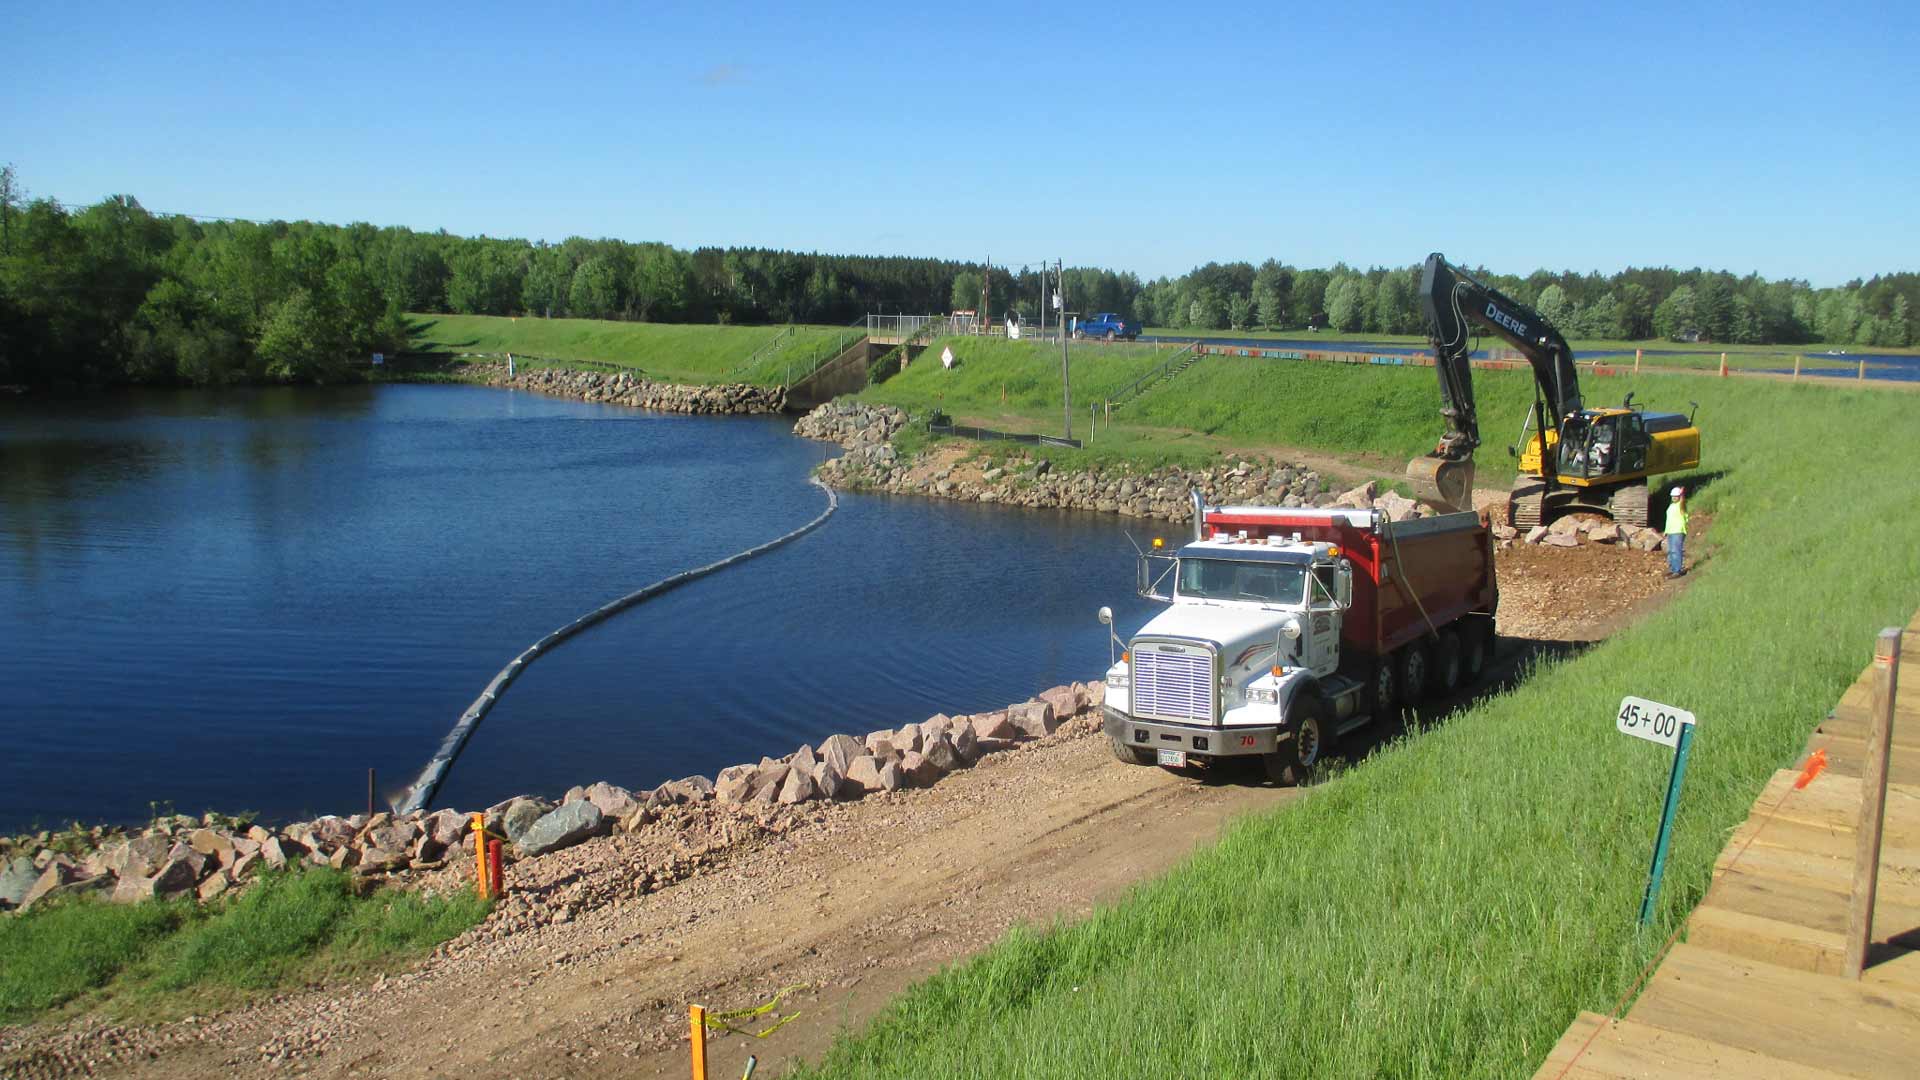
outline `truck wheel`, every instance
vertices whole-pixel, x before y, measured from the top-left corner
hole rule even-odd
[[[1126,765],[1147,766],[1154,764],[1154,759],[1147,751],[1132,746],[1119,737],[1109,736],[1110,750],[1115,758]]]
[[[1372,697],[1372,710],[1378,720],[1396,707],[1398,682],[1396,674],[1397,657],[1384,657],[1376,661]]]
[[[1489,621],[1475,616],[1465,621],[1462,628],[1462,677],[1469,684],[1477,682],[1484,673],[1491,651],[1492,628]]]
[[[1264,757],[1263,761],[1269,778],[1278,783],[1293,786],[1305,786],[1311,782],[1327,743],[1326,710],[1319,698],[1303,696],[1295,702],[1292,712],[1292,737],[1274,753]]]
[[[1399,701],[1403,706],[1411,707],[1419,702],[1427,692],[1431,667],[1428,647],[1422,642],[1414,642],[1404,647],[1398,658],[1398,679]]]
[[[1436,682],[1435,691],[1440,694],[1450,694],[1461,685],[1463,676],[1463,647],[1460,632],[1453,628],[1442,632],[1441,639],[1435,653],[1433,674]]]
[[[1111,343],[1115,341],[1116,335],[1113,330],[1108,330],[1105,334],[1104,340],[1108,343]]]

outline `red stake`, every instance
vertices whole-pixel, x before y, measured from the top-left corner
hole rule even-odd
[[[503,859],[502,841],[490,838],[487,843],[488,865],[492,897],[498,898],[504,895]]]

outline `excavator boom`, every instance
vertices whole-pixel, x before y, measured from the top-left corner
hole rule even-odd
[[[1428,256],[1422,271],[1420,302],[1434,354],[1447,429],[1433,452],[1409,462],[1407,474],[1417,498],[1444,511],[1472,509],[1473,451],[1481,443],[1472,387],[1470,322],[1479,324],[1509,343],[1529,359],[1539,393],[1535,408],[1543,412],[1540,428],[1557,427],[1559,418],[1581,411],[1581,396],[1572,354],[1562,335],[1533,310],[1453,266],[1439,252]]]

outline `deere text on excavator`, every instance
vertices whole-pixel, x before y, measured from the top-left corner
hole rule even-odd
[[[1434,452],[1408,463],[1407,476],[1418,498],[1444,511],[1472,509],[1473,453],[1480,441],[1472,381],[1469,321],[1483,326],[1524,354],[1533,371],[1535,397],[1516,448],[1520,470],[1509,499],[1508,523],[1525,529],[1575,511],[1604,514],[1623,524],[1648,525],[1648,477],[1699,465],[1701,437],[1691,414],[1646,411],[1633,405],[1631,392],[1619,407],[1584,408],[1573,354],[1561,334],[1534,310],[1477,280],[1435,252],[1424,263],[1419,299],[1434,353],[1447,428]]]

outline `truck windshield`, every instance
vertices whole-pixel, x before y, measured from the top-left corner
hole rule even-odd
[[[1189,598],[1246,601],[1292,605],[1303,603],[1306,566],[1278,563],[1260,563],[1213,559],[1181,558],[1180,563],[1179,594]]]

